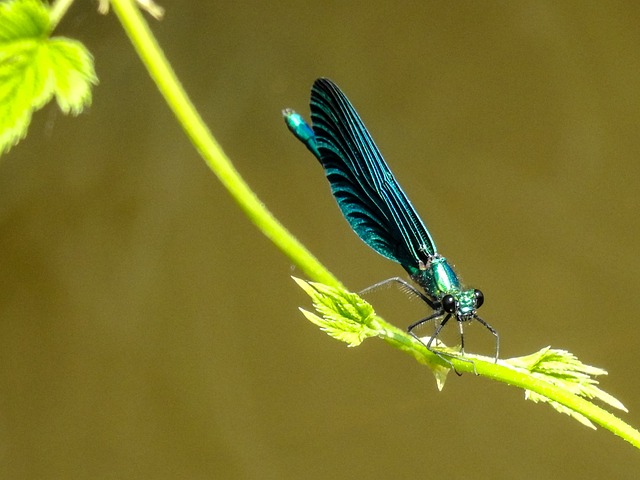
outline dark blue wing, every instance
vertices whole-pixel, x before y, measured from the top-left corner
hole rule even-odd
[[[359,116],[347,98],[333,82],[321,77],[314,83],[311,94],[311,117],[319,159],[324,168],[333,193],[344,215],[353,229],[365,243],[382,255],[401,264],[413,274],[421,262],[426,263],[431,255],[436,254],[436,247],[429,233],[391,172]]]

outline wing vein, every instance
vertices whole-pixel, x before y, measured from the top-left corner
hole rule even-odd
[[[401,264],[410,271],[415,270],[421,262],[425,262],[436,253],[436,247],[431,236],[406,195],[391,172],[357,112],[344,94],[330,80],[321,78],[313,84],[311,99],[311,116],[321,161],[331,185],[332,190],[345,217],[362,240],[382,255]]]

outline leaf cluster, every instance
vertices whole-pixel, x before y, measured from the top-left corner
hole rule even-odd
[[[51,37],[51,24],[49,8],[37,0],[11,0],[0,4],[0,154],[6,152],[26,135],[34,111],[41,108],[54,98],[63,113],[76,115],[91,104],[91,87],[98,83],[93,63],[93,58],[85,46],[78,41],[62,37]]]

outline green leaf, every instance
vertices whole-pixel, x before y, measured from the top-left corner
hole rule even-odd
[[[605,370],[582,363],[576,356],[564,350],[554,349],[547,347],[531,355],[509,359],[501,362],[519,371],[527,372],[533,377],[547,382],[575,395],[591,400],[595,398],[615,408],[626,411],[626,407],[616,398],[597,387],[598,381],[593,377],[608,374]],[[577,420],[584,425],[595,429],[593,423],[583,415],[540,394],[529,390],[525,390],[525,398],[536,403],[540,402],[547,403],[560,412],[568,415]]]
[[[311,297],[316,310],[322,317],[301,309],[306,318],[318,326],[329,335],[352,346],[356,346],[369,337],[378,336],[381,332],[376,320],[375,314],[372,306],[355,294],[339,288],[327,286],[319,283],[309,282],[293,277],[300,287]]]
[[[12,0],[0,3],[0,44],[23,39],[45,37],[48,35],[50,28],[49,15],[46,6],[37,0]]]
[[[346,343],[351,347],[357,346],[368,338],[378,336],[394,344],[398,348],[412,355],[423,364],[429,366],[434,374],[439,391],[443,389],[450,368],[442,365],[439,361],[434,362],[435,355],[427,351],[426,347],[418,342],[403,331],[399,330],[386,322],[375,314],[373,307],[358,295],[340,288],[313,282],[307,282],[298,278],[292,277],[305,292],[312,298],[315,309],[321,316],[305,310],[300,309],[307,319],[318,326],[330,336]],[[437,342],[438,348],[449,350],[441,342]],[[416,344],[421,346],[416,349]]]
[[[93,65],[93,58],[86,48],[79,41],[63,38],[53,38],[48,44],[51,64],[52,64],[51,72],[54,79],[54,91],[58,105],[64,113],[70,113],[77,115],[87,106],[91,105],[91,85],[99,83]]]
[[[91,103],[91,86],[97,82],[92,56],[80,42],[62,37],[49,38],[50,29],[49,12],[46,6],[37,0],[11,0],[0,4],[0,153],[4,153],[25,136],[34,111],[40,109],[55,96],[57,103],[64,113],[78,114]]]

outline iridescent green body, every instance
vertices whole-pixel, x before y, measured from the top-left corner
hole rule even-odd
[[[450,295],[455,299],[457,306],[456,316],[463,321],[472,318],[476,308],[476,295],[474,289],[463,289],[459,280],[455,272],[444,257],[437,254],[430,259],[428,264],[424,265],[424,269],[420,269],[415,273],[411,273],[411,278],[419,285],[432,297],[441,301],[446,295]]]
[[[311,109],[312,127],[297,113],[289,109],[283,111],[286,124],[291,131],[313,154],[323,166],[333,194],[343,214],[352,228],[363,241],[380,254],[402,265],[416,283],[425,290],[423,294],[400,278],[390,279],[401,283],[418,295],[434,310],[433,314],[409,326],[407,331],[418,338],[412,331],[415,327],[430,320],[442,318],[433,335],[425,345],[430,350],[433,341],[450,318],[454,316],[459,323],[463,351],[462,322],[475,319],[487,327],[496,338],[496,359],[498,358],[499,340],[497,332],[476,314],[476,310],[482,305],[484,297],[479,290],[463,288],[454,270],[438,252],[432,237],[393,175],[359,116],[347,98],[334,83],[325,78],[319,78],[313,85],[311,96]]]

